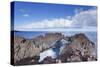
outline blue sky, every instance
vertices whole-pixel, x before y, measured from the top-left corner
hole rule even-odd
[[[93,17],[90,17],[91,14],[91,16],[95,16],[96,17],[96,7],[94,6],[88,6],[72,5],[56,4],[51,4],[41,3],[21,2],[13,2],[15,3],[14,6],[14,11],[15,9],[14,14],[14,26],[15,30],[25,30],[23,31],[31,30],[31,31],[35,29],[40,29],[51,28],[49,29],[54,28],[71,28],[75,27],[76,29],[78,23],[79,25],[79,27],[83,27],[84,26],[80,24],[82,23],[87,26],[89,26],[93,28],[94,27],[96,27],[96,18]],[[86,17],[85,18],[83,17],[84,15],[84,13],[85,14],[89,15],[90,18],[89,19],[88,16],[85,15]],[[88,19],[89,20],[85,20],[84,22],[82,21],[85,19],[87,18],[88,18]],[[81,17],[83,19],[80,19],[80,15]],[[77,20],[80,22],[75,22]],[[87,22],[91,22],[89,23],[87,25]],[[93,25],[89,25],[92,23],[93,23]],[[93,21],[90,20],[93,19]],[[77,16],[78,14],[78,18]],[[38,26],[35,26],[36,25]]]

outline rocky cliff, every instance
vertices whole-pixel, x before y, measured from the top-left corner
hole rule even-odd
[[[39,58],[39,54],[44,51],[48,49],[56,47],[55,46],[55,42],[57,42],[57,41],[62,39],[67,40],[65,41],[69,43],[67,43],[60,48],[59,55],[57,58],[53,59],[50,57],[45,58],[44,61],[40,62],[42,63],[54,63],[52,62],[56,63],[71,62],[86,61],[93,61],[97,59],[96,54],[94,48],[95,48],[95,44],[88,39],[83,33],[77,34],[73,35],[75,36],[67,37],[65,36],[60,33],[48,33],[44,35],[40,35],[32,39],[26,39],[22,37],[16,36],[14,36],[14,44],[13,41],[11,45],[15,46],[14,47],[14,56],[13,54],[14,59],[14,63],[15,65],[30,64],[41,64],[38,62]],[[50,59],[50,62],[49,61]]]
[[[80,33],[81,34],[77,34],[71,37],[70,36],[70,40],[71,42],[63,47],[63,49],[59,52],[61,52],[60,55],[60,60],[63,62],[72,62],[85,61],[91,61],[96,60],[96,53],[94,48],[95,44],[88,39],[84,34]]]
[[[61,39],[59,38],[63,38],[63,35],[60,33],[47,33],[49,34],[45,34],[45,36],[40,35],[32,39],[26,39],[22,37],[16,36],[14,36],[14,44],[11,45],[14,45],[14,63],[16,63],[16,62],[21,60],[22,59],[29,57],[39,56],[39,53],[42,52],[42,51],[47,49],[53,46],[55,44],[53,44],[55,41]]]

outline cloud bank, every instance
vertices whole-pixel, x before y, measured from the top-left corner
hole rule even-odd
[[[39,29],[43,30],[44,29],[70,29],[74,28],[79,29],[79,28],[84,29],[95,29],[97,25],[97,10],[95,9],[90,9],[92,10],[82,11],[77,13],[73,16],[69,18],[55,18],[51,20],[45,19],[41,21],[33,22],[26,24],[25,24],[18,26],[17,30],[26,31],[33,31],[37,29],[38,30]],[[68,17],[70,16],[65,16]]]
[[[94,8],[93,10],[84,11],[77,14],[73,17],[73,23],[74,21],[73,26],[78,27],[93,27],[97,26],[97,12]]]

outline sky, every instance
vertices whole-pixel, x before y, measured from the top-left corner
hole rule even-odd
[[[87,29],[90,31],[96,31],[97,23],[97,8],[94,6],[89,6],[77,5],[59,4],[55,4],[41,3],[25,2],[21,2],[15,1],[14,4],[14,30],[23,31],[29,31],[44,30],[71,30],[73,31],[78,30],[78,31],[81,30],[87,31]]]

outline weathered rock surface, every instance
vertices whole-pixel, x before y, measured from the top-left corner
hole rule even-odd
[[[47,63],[45,64],[53,63],[57,63],[72,62],[87,61],[92,61],[97,60],[96,54],[94,48],[95,48],[95,44],[88,39],[83,33],[77,34],[73,36],[69,37],[66,37],[60,33],[46,33],[48,34],[38,36],[32,39],[26,39],[22,37],[14,36],[14,44],[12,42],[12,45],[14,45],[14,60],[14,64],[39,64],[38,62],[39,58],[39,54],[47,49],[55,47],[54,43],[58,40],[63,39],[64,39],[69,43],[67,43],[62,47],[60,49],[59,56],[55,59],[53,59],[50,57],[45,58],[44,61],[40,62],[43,63]],[[36,58],[37,56],[37,60]]]
[[[14,36],[14,44],[11,45],[14,45],[14,62],[17,63],[15,62],[19,61],[24,58],[38,56],[40,52],[42,52],[44,50],[49,48],[53,46],[53,42],[60,39],[61,38],[63,38],[63,35],[60,33],[48,33],[50,34],[45,34],[45,36],[43,36],[41,35],[29,40],[30,39],[26,39],[22,37]]]
[[[91,42],[85,35],[81,33],[82,34],[77,34],[71,37],[70,40],[72,42],[66,45],[65,44],[65,48],[64,46],[63,49],[61,51],[60,56],[60,60],[63,62],[72,62],[85,61],[91,61],[89,60],[93,61],[96,60],[96,55],[94,47],[94,43]]]

